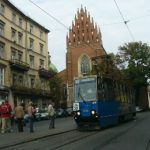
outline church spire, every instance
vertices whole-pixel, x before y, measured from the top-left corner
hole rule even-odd
[[[98,32],[97,25],[94,21],[93,16],[91,19],[90,14],[91,13],[87,12],[86,6],[83,10],[83,6],[81,4],[81,8],[77,10],[77,14],[75,15],[75,19],[76,20],[72,21],[72,29],[73,30],[69,31],[69,34],[67,38],[67,42],[70,42],[66,44],[69,46],[78,46],[82,44],[86,44],[97,45],[97,47],[100,47],[101,45],[101,39],[98,38],[101,38],[101,34],[102,33]]]

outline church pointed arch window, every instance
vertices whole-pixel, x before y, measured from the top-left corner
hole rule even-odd
[[[90,61],[88,57],[84,55],[81,59],[80,66],[81,74],[83,75],[87,75],[90,71]]]

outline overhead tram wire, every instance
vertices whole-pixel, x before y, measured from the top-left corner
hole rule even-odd
[[[45,13],[50,17],[55,20],[55,21],[61,25],[66,29],[69,31],[72,29],[69,28],[64,24],[56,18],[43,9],[31,0],[28,0],[28,1],[37,7]],[[91,45],[86,43],[86,45],[92,48],[93,48]]]
[[[63,23],[55,17],[46,11],[38,5],[31,0],[27,0],[34,5],[46,14],[53,19],[59,24],[69,31],[72,29],[69,28]],[[129,22],[125,20],[117,4],[115,0],[114,0],[117,7],[119,11],[119,13],[120,13],[123,20],[123,22],[126,26],[133,40],[134,40],[134,38],[127,24]],[[87,43],[85,44],[89,46],[92,48],[94,48],[92,46]],[[101,25],[103,26],[107,26],[109,24],[103,24],[105,25]],[[117,22],[120,23],[122,22]],[[114,24],[113,22],[112,24]],[[111,25],[110,23],[109,25]]]
[[[125,20],[121,11],[116,1],[117,0],[114,0],[116,6],[122,18],[124,23],[127,28],[128,31],[130,35],[133,40],[133,42],[134,40],[135,42],[134,37],[130,29],[129,30],[129,26],[126,24],[130,21],[129,20]]]
[[[63,23],[55,17],[46,11],[38,5],[31,0],[28,0],[28,1],[37,7],[50,17],[56,21],[58,23],[63,26],[63,27],[69,31],[71,30]],[[117,4],[115,0],[114,0],[118,9],[120,14],[121,14],[123,21],[125,24],[132,38],[134,39],[134,38],[127,24],[129,21],[125,21],[125,20]],[[115,23],[105,24],[101,26],[105,26],[115,24],[122,23],[120,22],[116,23],[118,22]]]
[[[56,22],[60,24],[68,30],[70,29],[64,24],[56,18],[46,11],[39,6],[31,0],[28,0],[28,1],[37,7],[45,13],[50,17],[56,21]]]

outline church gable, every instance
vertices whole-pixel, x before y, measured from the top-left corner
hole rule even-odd
[[[89,12],[88,14],[86,8],[84,10],[81,6],[81,9],[77,11],[77,15],[75,15],[75,19],[72,23],[72,28],[70,28],[69,33],[67,36],[67,47],[74,47],[79,46],[85,44],[87,44],[93,46],[93,45],[97,47],[97,48],[101,48],[102,47],[102,43],[100,30],[98,30],[96,22],[95,25],[92,17],[91,19]]]

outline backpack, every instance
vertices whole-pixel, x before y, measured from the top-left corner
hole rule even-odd
[[[9,109],[7,105],[2,105],[1,108],[1,113],[4,114],[9,114],[10,113]]]

